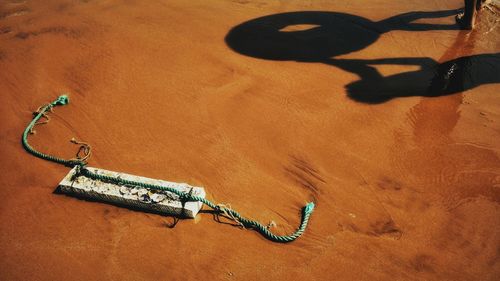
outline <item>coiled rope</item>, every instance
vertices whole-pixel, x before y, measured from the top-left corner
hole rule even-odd
[[[91,147],[87,143],[79,142],[73,139],[72,142],[81,145],[76,158],[67,160],[39,152],[29,145],[28,140],[29,133],[33,133],[33,126],[47,123],[49,119],[47,114],[52,111],[53,107],[65,105],[69,103],[69,99],[67,95],[62,95],[52,102],[39,108],[34,114],[35,116],[25,130],[22,136],[22,143],[24,148],[33,155],[42,159],[54,162],[70,167],[78,166],[77,170],[78,174],[89,178],[95,180],[123,185],[130,185],[145,188],[174,193],[180,197],[181,201],[197,201],[201,202],[219,213],[228,217],[244,227],[254,229],[261,233],[265,238],[275,242],[291,242],[303,235],[315,206],[313,202],[308,202],[303,209],[301,223],[295,232],[289,235],[276,235],[269,230],[269,226],[265,226],[257,221],[251,220],[244,217],[240,214],[229,207],[221,204],[216,204],[204,198],[197,196],[173,188],[127,180],[121,178],[98,174],[91,171],[85,168],[88,159],[91,153]],[[46,119],[44,122],[38,122],[42,117]]]

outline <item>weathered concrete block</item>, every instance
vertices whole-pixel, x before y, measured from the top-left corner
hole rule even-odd
[[[91,179],[84,176],[75,176],[76,172],[76,167],[71,170],[59,184],[60,191],[81,197],[101,201],[113,203],[119,205],[133,207],[144,210],[170,215],[185,216],[193,219],[202,207],[202,202],[188,202],[182,203],[177,195],[170,192],[148,189],[140,187],[125,185],[120,185]],[[206,195],[204,188],[200,187],[191,186],[185,183],[177,183],[154,179],[89,167],[85,168],[95,173],[115,177],[120,177],[121,179],[163,186],[177,189],[184,192],[191,193],[196,196],[205,197]]]

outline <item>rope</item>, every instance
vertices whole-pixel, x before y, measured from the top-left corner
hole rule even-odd
[[[42,159],[58,163],[70,167],[77,166],[77,173],[94,180],[98,180],[115,184],[128,185],[168,192],[178,195],[181,201],[198,201],[206,205],[214,210],[219,214],[223,215],[233,220],[243,227],[254,229],[262,234],[266,238],[275,242],[291,242],[303,235],[315,206],[313,202],[309,202],[302,210],[302,218],[299,226],[294,233],[287,235],[276,235],[269,230],[270,227],[244,217],[236,211],[226,205],[214,203],[205,198],[193,195],[189,192],[184,192],[173,188],[134,181],[124,179],[95,173],[85,168],[86,160],[91,156],[91,147],[86,143],[80,142],[72,139],[73,143],[81,145],[76,158],[67,160],[43,153],[36,150],[30,146],[27,139],[34,126],[37,125],[40,118],[44,117],[48,120],[47,112],[52,110],[54,106],[65,105],[70,101],[66,95],[62,95],[53,102],[41,107],[36,114],[25,130],[22,136],[22,143],[24,148],[33,155]]]
[[[78,141],[74,138],[73,138],[69,141],[75,144],[80,145],[79,149],[77,152],[76,157],[70,160],[71,161],[78,161],[87,162],[87,161],[90,157],[92,152],[92,148],[90,144],[84,142]]]
[[[47,112],[42,111],[42,108],[46,106],[48,105],[45,105],[45,106],[41,106],[34,112],[33,113],[34,116],[41,113],[41,117],[45,118],[47,120],[42,121],[38,121],[34,123],[33,127],[30,130],[30,134],[34,134],[36,133],[34,130],[34,126],[39,125],[45,124],[49,123],[50,119]],[[51,106],[48,111],[52,112]]]
[[[218,203],[217,206],[216,210],[218,211],[217,214],[217,221],[221,222],[220,220],[220,216],[226,217],[227,218],[235,222],[236,222],[236,226],[239,226],[243,228],[244,229],[245,227],[243,223],[241,222],[234,216],[229,212],[226,210],[232,210],[230,204],[226,204]]]
[[[50,161],[70,167],[77,165],[85,165],[86,162],[76,159],[72,159],[68,160],[57,157],[39,152],[29,145],[28,140],[28,135],[33,133],[33,129],[35,125],[46,124],[50,120],[48,117],[48,112],[52,112],[53,106],[60,106],[68,104],[69,100],[66,95],[62,95],[52,102],[46,105],[40,107],[34,114],[35,116],[26,128],[22,136],[22,144],[25,149],[26,150],[33,155],[42,159]],[[44,122],[38,122],[42,117],[46,119]]]

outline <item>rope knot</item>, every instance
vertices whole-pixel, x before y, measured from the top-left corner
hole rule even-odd
[[[51,105],[65,105],[69,103],[69,97],[66,95],[62,95],[60,96],[56,99],[56,100],[51,103]]]
[[[189,192],[183,192],[183,193],[179,195],[179,200],[182,202],[187,202],[192,200],[192,198],[193,188],[190,188]]]

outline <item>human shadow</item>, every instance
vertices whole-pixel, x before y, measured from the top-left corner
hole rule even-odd
[[[457,14],[460,10],[444,10],[442,11],[420,12],[411,12],[398,15],[376,22],[354,15],[335,12],[311,11],[293,12],[270,15],[247,21],[231,29],[225,38],[226,44],[235,51],[248,56],[270,60],[292,60],[306,62],[321,62],[333,57],[361,50],[377,41],[382,34],[395,30],[417,31],[440,30],[459,30],[458,24],[444,24],[412,23],[417,20],[427,18],[440,18]],[[299,27],[308,27],[305,30]]]
[[[361,79],[345,86],[348,96],[357,101],[369,103],[380,103],[395,97],[416,96],[436,96],[447,95],[467,90],[483,84],[500,82],[499,74],[500,62],[499,53],[477,55],[457,58],[440,64],[429,58],[390,58],[366,60],[350,59],[336,59],[335,57],[360,50],[374,43],[382,34],[395,30],[417,31],[440,30],[459,30],[458,24],[448,24],[412,23],[418,19],[447,17],[455,14],[460,10],[447,10],[430,12],[410,12],[376,22],[358,16],[342,13],[313,11],[284,13],[266,16],[251,20],[234,27],[226,36],[225,41],[231,49],[248,56],[270,60],[292,60],[301,62],[324,63],[358,75]],[[420,66],[419,70],[399,73],[388,77],[382,76],[374,66],[383,64]]]
[[[421,96],[432,97],[454,94],[468,90],[484,84],[500,83],[500,53],[493,53],[459,57],[439,64],[430,58],[392,58],[365,60],[345,59],[331,59],[325,62],[329,64],[358,75],[360,79],[345,86],[348,96],[356,101],[368,103],[381,103],[396,97]],[[383,77],[372,65],[383,65],[381,64],[414,65],[421,67],[418,70],[398,73],[390,76]]]

